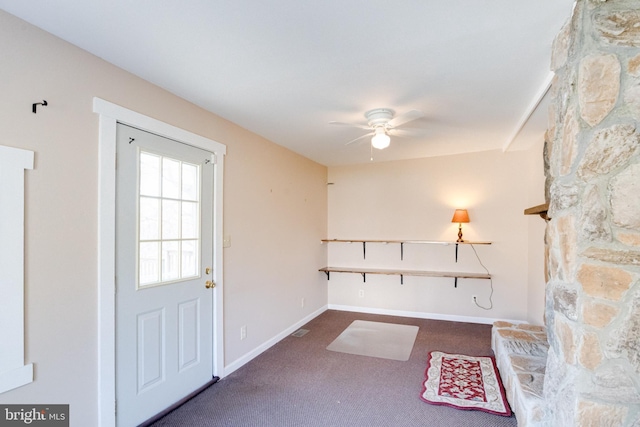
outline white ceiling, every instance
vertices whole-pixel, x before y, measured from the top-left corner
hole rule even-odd
[[[413,109],[422,110],[426,117],[406,124],[422,136],[410,138],[393,137],[390,148],[374,151],[375,162],[496,149],[523,149],[542,139],[546,125],[546,107],[535,109],[550,81],[549,65],[552,41],[572,12],[573,0],[394,0],[269,0],[0,0],[1,8],[167,90],[264,137],[320,163],[329,166],[369,162],[369,138],[348,146],[344,143],[366,132],[360,129],[328,125],[329,121],[365,123],[364,112],[373,108],[388,107],[400,114]]]

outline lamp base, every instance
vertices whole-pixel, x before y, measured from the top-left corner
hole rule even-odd
[[[458,238],[456,242],[463,242],[465,241],[461,238],[463,237],[462,230],[462,226],[460,222],[459,227],[458,234]]]

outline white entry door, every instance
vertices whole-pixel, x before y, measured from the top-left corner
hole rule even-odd
[[[127,126],[117,124],[116,218],[116,424],[123,427],[134,426],[152,417],[210,381],[213,376],[213,271],[213,188],[214,170],[212,153]]]

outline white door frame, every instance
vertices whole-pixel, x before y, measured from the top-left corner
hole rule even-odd
[[[214,175],[214,243],[213,280],[217,283],[213,295],[214,322],[213,329],[213,374],[222,378],[224,374],[223,305],[223,264],[222,260],[223,224],[223,215],[222,202],[225,145],[141,114],[96,97],[93,101],[93,111],[99,114],[98,191],[98,370],[98,421],[100,427],[108,427],[115,426],[116,417],[115,410],[115,213],[116,187],[116,123],[121,123],[213,152],[217,156]]]

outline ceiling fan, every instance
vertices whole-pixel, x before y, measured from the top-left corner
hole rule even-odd
[[[424,116],[423,113],[417,110],[411,110],[403,114],[396,116],[394,110],[387,108],[376,108],[365,113],[364,115],[367,120],[367,125],[355,124],[332,121],[328,124],[343,126],[348,126],[368,130],[371,132],[360,136],[346,143],[348,145],[372,135],[371,143],[372,147],[379,149],[384,149],[390,145],[390,135],[394,135],[401,136],[406,133],[397,128],[404,124]]]

